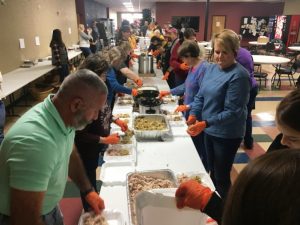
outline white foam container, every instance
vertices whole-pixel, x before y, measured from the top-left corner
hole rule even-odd
[[[103,159],[105,162],[112,163],[119,163],[128,162],[129,164],[131,163],[135,163],[136,161],[136,149],[133,141],[133,144],[122,144],[110,145],[108,149],[105,151]],[[120,150],[125,149],[126,149],[129,151],[129,155],[121,156],[110,156],[107,152],[107,151],[112,148]]]
[[[126,224],[124,218],[124,216],[121,211],[115,210],[105,209],[102,213],[102,214],[106,220],[109,225],[124,225]],[[79,220],[79,221],[78,225],[84,225],[84,223],[83,222],[85,217],[90,216],[91,213],[85,213],[83,214],[82,214]]]
[[[186,207],[182,209],[178,209],[176,206],[176,201],[175,196],[176,188],[172,188],[168,189],[155,189],[139,193],[136,197],[136,207],[137,225],[171,225],[206,225],[207,215],[199,211]]]
[[[133,163],[123,162],[113,163],[109,163],[107,162],[102,165],[100,175],[100,180],[104,183],[101,185],[106,186],[125,185],[126,183],[127,174],[134,171],[134,167]]]

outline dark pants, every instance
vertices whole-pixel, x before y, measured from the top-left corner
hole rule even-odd
[[[96,170],[98,166],[99,155],[95,155],[95,157],[81,157],[84,168],[85,168],[86,174],[89,180],[96,191],[98,192],[96,182]],[[83,207],[86,212],[89,211],[90,207],[88,203],[86,201],[82,193],[80,193]]]
[[[67,64],[63,64],[58,70],[60,77],[60,82],[62,82],[65,78],[66,77],[70,74],[69,67],[69,65]]]
[[[42,216],[42,220],[45,225],[64,225],[63,218],[63,216],[60,210],[59,206],[56,206],[51,212],[47,214]],[[0,214],[0,225],[10,225],[10,217],[5,215]]]
[[[80,47],[80,49],[82,52],[85,58],[86,58],[92,53],[90,48],[84,47]]]
[[[198,135],[194,137],[192,137],[192,139],[198,154],[202,162],[204,167],[207,172],[209,171],[208,168],[207,155],[205,146],[204,141],[204,134],[203,132]]]
[[[178,75],[175,74],[175,87],[176,87],[184,83],[186,79],[186,76],[182,76]]]
[[[255,109],[255,100],[258,93],[258,86],[254,87],[250,90],[250,94],[249,101],[247,105],[247,111],[248,109],[246,123],[246,127],[244,139],[244,146],[249,149],[252,149],[253,147],[252,127],[252,110]]]
[[[172,89],[176,87],[175,82],[175,75],[173,71],[171,71],[169,76],[167,80],[168,86],[169,84],[169,88]],[[163,69],[163,75],[165,74],[168,68],[168,67],[164,68]]]
[[[215,185],[218,192],[223,199],[225,199],[229,189],[231,185],[230,174],[233,162],[237,151],[243,138],[227,139],[221,138],[209,135],[205,133],[204,136],[205,145],[207,153],[208,162],[211,178]]]

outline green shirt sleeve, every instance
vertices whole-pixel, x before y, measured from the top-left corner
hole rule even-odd
[[[10,150],[10,156],[8,160],[9,170],[9,185],[14,188],[27,191],[46,191],[51,174],[55,167],[57,162],[56,155],[52,152],[55,150],[55,146],[49,145],[49,141],[47,141],[45,137],[41,137],[41,135],[36,134],[31,137],[25,137],[11,145]]]

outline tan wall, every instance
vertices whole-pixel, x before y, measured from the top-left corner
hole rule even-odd
[[[0,70],[2,73],[6,73],[19,67],[24,59],[35,59],[47,56],[51,54],[50,48],[48,47],[52,36],[52,30],[56,28],[61,29],[64,41],[67,46],[77,43],[78,39],[76,13],[75,4],[75,0],[6,0],[6,5],[0,5],[0,26],[1,30],[0,39]],[[19,49],[19,38],[25,38],[25,49]],[[35,36],[39,36],[41,46],[35,46]],[[68,33],[69,26],[71,29],[71,34]]]
[[[282,13],[285,15],[299,15],[300,13],[300,1],[298,0],[285,0],[284,12]]]

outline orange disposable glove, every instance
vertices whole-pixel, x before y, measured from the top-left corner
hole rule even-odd
[[[170,74],[169,70],[168,72],[167,70],[162,78],[162,80],[167,80]]]
[[[196,124],[192,125],[189,127],[188,128],[187,133],[191,135],[192,136],[196,136],[202,132],[207,126],[206,122],[204,121],[199,121],[201,122],[196,122]]]
[[[182,70],[186,70],[184,71],[189,70],[189,66],[185,63],[181,63],[180,66],[181,71]]]
[[[138,90],[136,89],[132,89],[132,96],[134,96],[134,97],[138,95]]]
[[[117,133],[113,133],[115,134],[112,134],[106,137],[101,137],[101,143],[106,144],[118,144],[120,142],[120,138],[118,134]]]
[[[195,123],[197,119],[195,115],[189,115],[187,122],[186,120],[187,125],[191,125]]]
[[[177,208],[181,209],[186,206],[194,209],[198,209],[202,211],[204,210],[211,197],[213,193],[210,189],[210,188],[204,186],[198,182],[194,180],[188,180],[190,181],[183,182],[176,191],[175,195],[176,197]]]
[[[175,110],[175,112],[184,112],[189,110],[190,108],[190,106],[188,105],[179,105]]]
[[[95,214],[99,214],[104,210],[105,206],[103,199],[99,196],[97,192],[93,191],[89,193],[85,196],[85,199],[89,205],[90,205],[93,210],[94,210]]]
[[[141,78],[139,78],[134,81],[137,85],[138,87],[142,87],[143,86],[143,82]]]
[[[128,130],[128,126],[127,125],[124,121],[120,119],[117,119],[114,121],[116,125],[117,124],[121,129],[123,133],[124,132]]]
[[[170,95],[170,91],[160,91],[159,98],[162,98],[168,95]]]
[[[160,53],[160,51],[158,50],[156,50],[151,54],[155,57],[157,57]]]

